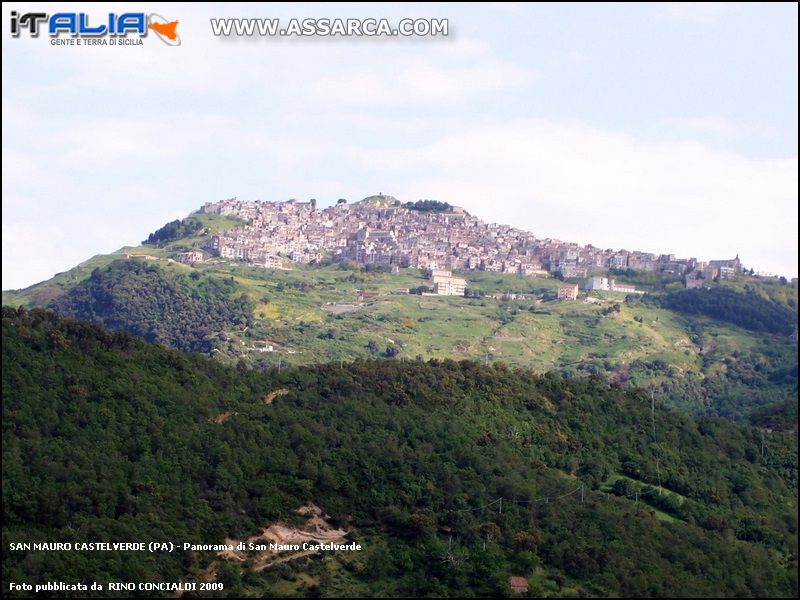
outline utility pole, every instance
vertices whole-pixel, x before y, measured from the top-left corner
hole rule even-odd
[[[660,475],[659,461],[659,457],[657,455],[656,460],[656,468],[658,481],[659,495],[662,495],[662,491]]]
[[[651,415],[652,429],[653,443],[656,444],[655,412],[654,395],[654,388],[651,387],[650,391],[651,399]],[[660,475],[660,464],[659,449],[660,448],[656,447],[656,467],[659,491],[659,495],[661,495],[662,491]]]
[[[581,484],[581,503],[585,502],[584,501],[584,486],[585,485]]]
[[[654,390],[652,387],[650,391],[651,399],[651,416],[652,428],[653,440],[655,443],[656,437],[655,426],[655,422],[654,399]]]
[[[503,515],[502,514],[502,497],[500,497],[499,508],[499,514]]]

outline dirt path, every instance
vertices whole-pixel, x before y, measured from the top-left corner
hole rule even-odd
[[[287,556],[275,559],[270,562],[266,563],[262,565],[255,564],[253,568],[253,572],[259,572],[269,567],[282,563],[294,560],[317,553],[317,550],[306,550],[308,551],[303,551]]]
[[[251,544],[268,547],[272,544],[283,546],[295,545],[301,548],[304,543],[309,542],[316,545],[343,542],[348,531],[334,528],[326,519],[321,508],[311,503],[297,509],[297,513],[308,518],[304,526],[299,527],[281,523],[274,523],[265,528],[258,534],[244,540],[247,547]],[[242,562],[250,559],[253,563],[252,571],[258,572],[274,565],[318,553],[320,550],[293,550],[275,551],[268,549],[257,551],[225,550],[217,552],[218,558]],[[240,540],[226,538],[224,544],[236,547]]]
[[[267,404],[271,404],[276,398],[287,395],[289,392],[289,390],[285,388],[279,389],[266,394],[262,400],[262,403]]]
[[[220,424],[224,422],[232,416],[238,415],[238,411],[233,413],[226,411],[218,414],[210,418],[209,419],[209,423]]]

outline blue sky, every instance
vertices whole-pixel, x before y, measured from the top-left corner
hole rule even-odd
[[[183,6],[146,3],[113,6],[180,19],[181,47],[169,48],[150,36],[141,47],[54,47],[47,38],[9,37],[9,10],[55,12],[52,4],[3,4],[3,289],[24,287],[63,271],[93,255],[137,243],[166,221],[187,215],[206,201],[228,198],[275,200],[317,198],[321,205],[383,192],[408,200],[433,198],[460,205],[488,221],[511,223],[543,237],[708,259],[740,255],[746,265],[765,272],[797,276],[797,53],[797,4],[524,5],[519,3],[367,6],[340,4]],[[211,36],[209,17],[295,17],[447,17],[451,36],[443,39],[221,39]],[[109,7],[77,4],[68,7],[102,17]]]

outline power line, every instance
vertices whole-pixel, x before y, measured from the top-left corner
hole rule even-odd
[[[617,494],[612,495],[622,498],[633,498],[638,507],[639,496],[656,495],[662,495],[663,490],[660,473],[660,459],[661,443],[657,440],[655,420],[655,391],[652,387],[650,391],[651,409],[651,423],[652,439],[655,446],[655,462],[657,490],[645,488],[641,489],[637,488],[632,494],[621,495]],[[578,486],[567,492],[557,495],[548,495],[522,500],[499,497],[485,505],[473,508],[453,511],[457,513],[473,512],[485,509],[497,504],[499,505],[498,513],[502,515],[502,504],[504,500],[518,505],[531,504],[542,502],[547,503],[551,500],[559,500],[573,495],[580,492],[582,504],[585,500],[586,492],[584,484],[582,481]],[[640,478],[652,480],[651,476],[644,474]],[[606,492],[606,501],[611,498]],[[763,454],[763,436],[762,438],[762,456]]]
[[[459,513],[464,512],[471,512],[484,509],[497,503],[501,500],[499,498],[485,505],[473,508],[467,509],[463,509],[455,511],[453,511]]]
[[[551,500],[558,500],[573,495],[580,491],[583,502],[584,494],[584,485],[582,484],[563,494],[545,496],[524,500],[520,500],[502,497],[499,497],[485,505],[473,508],[456,510],[455,513],[468,512],[472,512],[484,509],[497,504],[499,505],[499,513],[502,514],[502,502],[518,504],[531,504],[541,502],[547,503]]]

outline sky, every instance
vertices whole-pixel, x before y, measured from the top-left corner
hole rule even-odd
[[[681,3],[581,5],[532,3],[346,5],[342,4],[183,5],[146,3],[98,4],[2,3],[2,288],[17,289],[42,281],[92,256],[136,244],[167,221],[183,217],[206,202],[233,197],[245,200],[317,199],[321,207],[382,192],[406,201],[436,199],[460,206],[485,220],[521,227],[542,238],[708,259],[739,258],[757,271],[795,277],[798,271],[798,17],[796,4]],[[10,12],[67,10],[84,11],[99,21],[109,10],[154,13],[178,22],[181,46],[169,47],[150,34],[142,46],[52,46],[48,35],[10,37]],[[226,17],[321,18],[448,18],[449,36],[432,38],[219,38],[212,35],[209,19]]]

